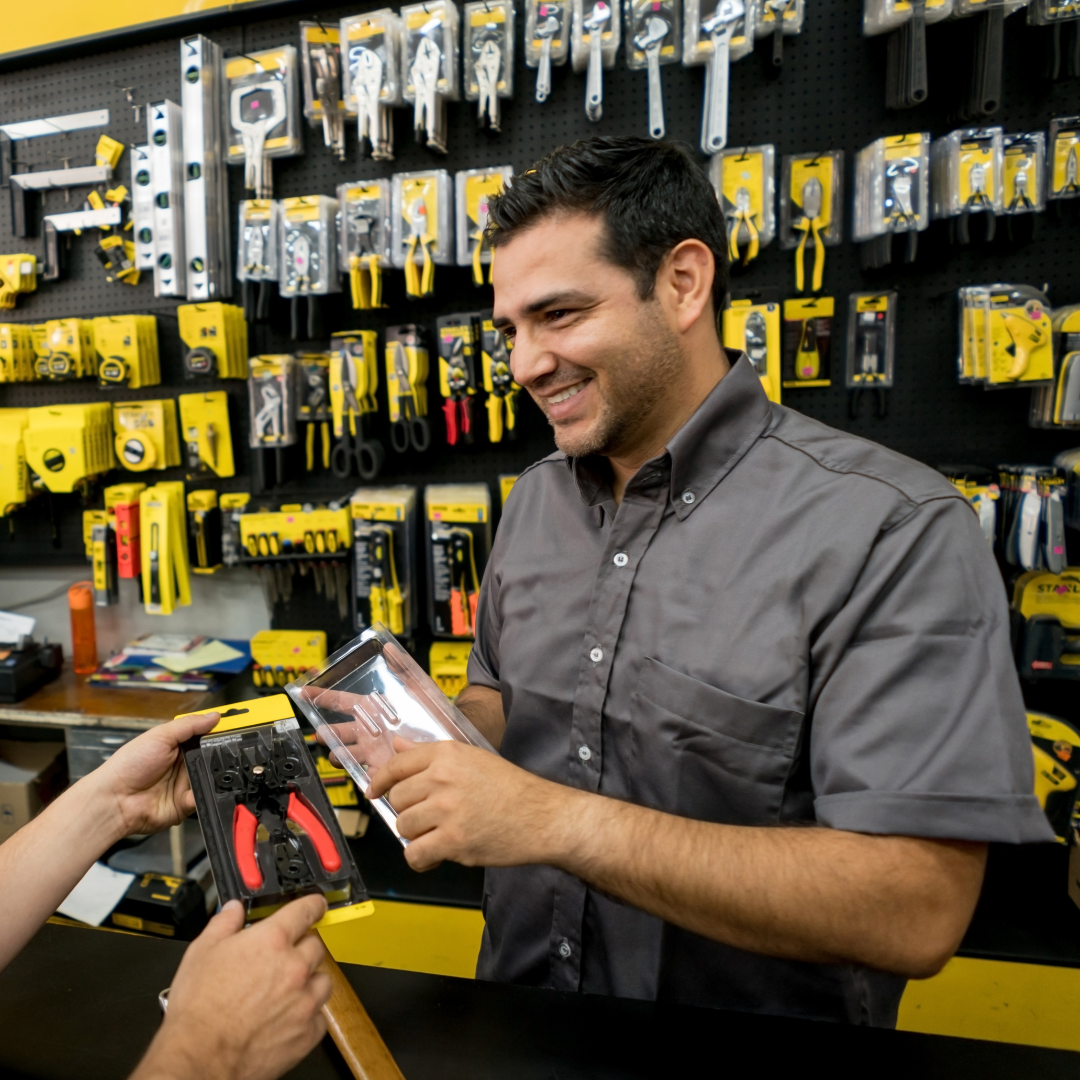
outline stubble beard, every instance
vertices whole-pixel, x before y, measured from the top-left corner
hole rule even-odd
[[[623,361],[611,375],[601,399],[600,412],[594,424],[585,432],[573,433],[552,423],[556,446],[569,457],[596,455],[611,456],[620,454],[635,443],[640,432],[647,427],[652,414],[671,386],[686,359],[677,337],[663,320],[657,302],[650,300],[643,303],[636,333],[631,337],[636,346],[623,352]],[[600,393],[598,381],[594,376],[594,385]]]

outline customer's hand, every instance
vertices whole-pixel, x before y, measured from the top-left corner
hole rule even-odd
[[[204,734],[213,728],[220,716],[216,713],[185,716],[145,732],[124,745],[82,782],[97,785],[103,799],[116,807],[121,837],[137,833],[154,833],[178,824],[194,811],[195,805],[181,751],[182,744],[195,735]]]
[[[131,1080],[274,1080],[306,1056],[324,1036],[327,1026],[320,1010],[331,996],[330,976],[316,971],[325,953],[320,937],[308,932],[327,909],[321,896],[308,896],[289,903],[273,915],[242,931],[244,910],[238,901],[230,901],[188,948],[172,982],[166,1019]]]

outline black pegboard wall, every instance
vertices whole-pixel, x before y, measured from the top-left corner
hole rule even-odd
[[[955,290],[959,285],[1000,280],[1049,285],[1057,305],[1080,300],[1076,243],[1080,227],[1042,214],[1034,243],[1014,251],[1003,242],[961,250],[948,249],[940,225],[921,236],[918,263],[863,275],[849,237],[853,154],[876,137],[918,129],[941,135],[955,127],[953,81],[966,66],[966,27],[929,29],[931,95],[925,107],[898,115],[884,111],[884,40],[862,38],[860,0],[817,0],[808,6],[804,34],[785,40],[784,68],[778,80],[767,77],[769,41],[731,67],[730,145],[772,142],[783,153],[839,148],[845,150],[845,243],[828,251],[824,290],[837,298],[834,378],[842,362],[848,292],[894,284],[900,291],[896,381],[887,418],[849,419],[842,377],[829,389],[785,391],[784,402],[827,423],[856,432],[929,463],[962,461],[991,466],[1002,460],[1048,461],[1054,452],[1079,441],[1073,433],[1034,431],[1027,426],[1028,391],[987,392],[957,385],[955,378],[956,329]],[[334,192],[340,182],[435,166],[458,170],[509,163],[519,170],[556,146],[595,134],[646,134],[646,73],[626,69],[624,47],[615,69],[604,72],[604,117],[594,125],[583,115],[585,76],[554,68],[552,96],[540,107],[533,100],[536,73],[522,64],[523,11],[519,8],[514,100],[503,103],[503,133],[478,131],[474,102],[449,105],[449,155],[436,156],[412,142],[412,107],[395,110],[396,161],[382,164],[360,158],[350,123],[348,161],[339,164],[322,144],[321,129],[305,128],[305,155],[273,162],[276,197]],[[223,491],[250,489],[245,386],[239,381],[184,383],[174,301],[155,299],[149,273],[136,288],[106,283],[89,237],[72,239],[67,279],[20,298],[8,321],[35,322],[61,317],[149,311],[158,316],[163,385],[142,390],[98,390],[92,382],[0,385],[0,405],[21,406],[96,399],[139,400],[214,386],[230,390],[239,475],[209,484]],[[137,123],[127,93],[140,105],[162,98],[180,99],[179,37],[169,38],[0,73],[0,119],[9,122],[102,107],[112,110],[108,134],[126,143],[145,141],[145,110]],[[494,486],[499,473],[515,473],[552,449],[550,435],[535,407],[522,400],[522,435],[515,444],[446,448],[433,362],[431,384],[433,447],[427,454],[398,456],[389,450],[381,481],[423,483],[483,480]],[[1050,84],[1033,75],[1032,48],[1039,46],[1020,13],[1007,21],[1003,106],[996,119],[1008,131],[1045,129],[1051,117],[1080,111],[1076,80]],[[491,305],[490,288],[475,289],[468,269],[438,267],[436,298],[408,302],[398,270],[386,273],[386,312],[351,312],[345,292],[325,303],[324,332],[415,321],[431,328],[439,315]],[[79,558],[76,497],[54,496],[62,545],[51,547],[46,503],[38,499],[15,518],[15,541],[0,543],[0,562]],[[698,147],[704,70],[669,66],[662,71],[668,137]],[[223,26],[218,16],[209,32],[229,56],[298,41],[298,16]],[[99,130],[17,143],[18,160],[42,168],[91,162]],[[793,295],[793,256],[774,243],[732,284],[739,289],[771,289],[781,297]],[[322,473],[299,474],[275,494],[313,498],[345,495],[352,486]],[[279,304],[271,325],[252,328],[252,352],[288,352],[287,305]],[[0,251],[41,250],[41,240],[16,240],[0,214]],[[45,194],[47,213],[77,208],[85,192],[74,191],[67,205],[62,191]],[[304,11],[327,23],[377,4]],[[230,219],[241,196],[241,170],[232,167]],[[129,176],[126,154],[120,176]]]

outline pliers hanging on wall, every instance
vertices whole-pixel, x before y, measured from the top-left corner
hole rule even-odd
[[[323,874],[334,874],[342,868],[341,855],[331,834],[319,814],[299,794],[295,782],[305,774],[305,764],[285,741],[274,735],[270,754],[266,753],[258,731],[240,736],[239,743],[215,747],[211,753],[211,774],[218,794],[234,793],[236,800],[233,822],[233,848],[238,871],[245,887],[253,891],[262,889],[268,873],[275,872],[282,892],[293,892],[314,884],[316,880],[312,854]],[[266,829],[273,867],[260,862],[258,831],[261,824]],[[313,854],[288,826],[290,821],[303,830],[313,850]]]
[[[957,228],[957,240],[962,245],[970,244],[969,216],[974,212],[982,212],[986,218],[985,231],[985,241],[988,243],[993,240],[996,233],[996,218],[992,202],[986,190],[987,170],[985,165],[980,162],[974,162],[969,171],[969,188],[970,194],[959,217]]]
[[[824,191],[820,180],[815,176],[808,179],[803,187],[801,198],[803,215],[793,227],[802,234],[796,248],[795,261],[796,290],[803,293],[805,284],[804,255],[808,237],[812,235],[815,247],[815,253],[811,291],[816,293],[822,288],[825,257],[825,248],[820,231],[822,223],[821,218]]]
[[[405,281],[407,294],[412,297],[426,296],[433,292],[434,284],[434,264],[431,253],[431,247],[435,238],[428,235],[429,223],[427,204],[423,198],[417,198],[410,205],[407,212],[407,219],[410,229],[410,235],[407,245],[405,264]],[[418,271],[415,261],[418,246],[422,253],[422,274]]]
[[[728,217],[729,257],[732,263],[740,260],[739,242],[744,228],[749,241],[746,252],[741,258],[744,267],[759,254],[759,233],[754,221],[754,215],[751,208],[751,193],[746,187],[740,187],[736,190],[734,211]]]
[[[473,440],[472,411],[472,399],[469,393],[469,378],[464,359],[464,339],[458,336],[454,341],[451,355],[447,362],[447,383],[450,394],[444,401],[443,408],[446,424],[448,445],[454,446],[460,443],[471,444]]]
[[[514,383],[509,361],[509,354],[503,335],[497,332],[495,345],[489,360],[489,372],[492,389],[486,401],[489,424],[489,440],[494,443],[501,442],[505,436],[508,441],[516,438],[517,407],[516,402],[518,390]]]

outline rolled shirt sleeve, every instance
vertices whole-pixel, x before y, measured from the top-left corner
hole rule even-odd
[[[851,831],[979,841],[1034,842],[1054,839],[1033,792],[1033,766],[1024,707],[1011,653],[1007,604],[993,556],[970,509],[960,499],[945,497],[909,506],[882,529],[843,608],[821,630],[812,646],[810,760],[816,818],[821,824]]]

